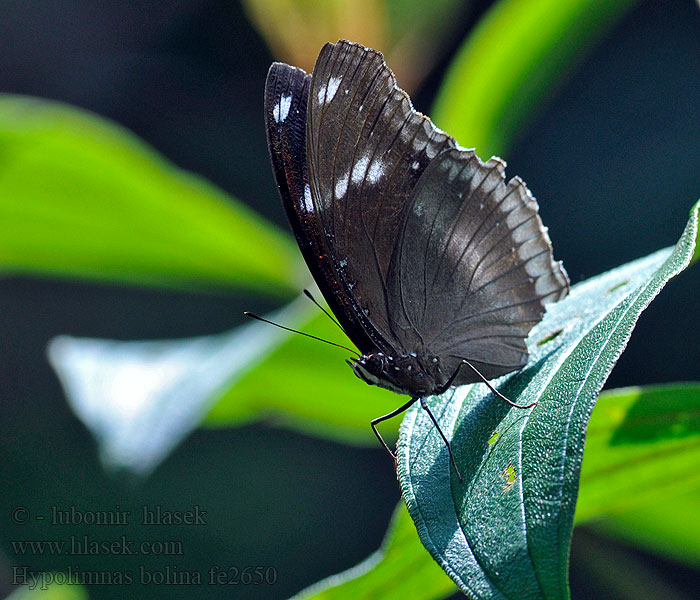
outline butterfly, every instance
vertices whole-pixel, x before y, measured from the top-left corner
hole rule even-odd
[[[537,202],[519,177],[505,181],[505,163],[497,157],[482,163],[473,150],[465,149],[414,108],[380,52],[346,40],[324,45],[311,74],[285,63],[272,64],[265,86],[265,121],[273,171],[285,211],[309,269],[339,324],[362,354],[347,361],[360,380],[412,397],[404,406],[370,422],[375,433],[390,454],[375,425],[405,410],[419,398],[452,452],[423,398],[445,392],[449,387],[491,379],[522,368],[529,358],[525,338],[543,317],[546,304],[566,296],[570,283],[561,262],[554,262],[550,239],[538,214]]]

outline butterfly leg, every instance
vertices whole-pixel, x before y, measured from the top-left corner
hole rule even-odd
[[[371,426],[379,441],[392,458],[396,461],[396,457],[385,442],[377,429],[376,425],[382,422],[400,414],[405,411],[419,399],[415,397],[410,399],[410,401],[391,412],[387,414],[374,419],[371,422]]]
[[[446,437],[442,431],[436,419],[430,410],[428,406],[423,397],[420,397],[421,406],[426,412],[429,416],[435,427],[442,438],[447,448],[449,454],[450,460],[459,479],[460,483],[462,483],[463,479],[459,470],[456,463],[450,444]]]
[[[452,385],[458,374],[461,367],[465,365],[469,367],[487,386],[494,394],[511,406],[521,409],[527,409],[531,408],[537,404],[537,401],[531,403],[527,405],[520,405],[512,401],[499,392],[474,366],[465,359],[464,358],[448,381],[438,393],[440,394],[447,390]]]

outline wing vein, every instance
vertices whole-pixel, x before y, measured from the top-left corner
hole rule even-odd
[[[458,224],[462,216],[462,212],[467,203],[466,201],[460,206],[444,245],[443,250],[435,270],[433,281],[434,286],[443,261],[447,253],[447,250],[450,246]],[[485,175],[474,190],[470,190],[468,197],[473,199],[483,184],[488,178],[491,173],[500,166],[500,163],[496,163]],[[465,247],[464,253],[471,243],[475,236],[474,234]],[[493,210],[489,214],[484,217],[483,223]],[[477,228],[477,232],[480,227],[481,225]]]

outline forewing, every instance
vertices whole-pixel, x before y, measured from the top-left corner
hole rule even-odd
[[[389,321],[388,274],[392,255],[400,230],[404,210],[423,172],[433,158],[446,148],[455,147],[454,140],[434,127],[430,120],[414,110],[407,95],[397,87],[395,79],[380,53],[345,40],[322,48],[312,75],[307,126],[307,153],[313,202],[323,226],[337,276],[361,312],[388,343],[382,350],[393,352],[403,349],[402,337],[392,330]]]
[[[451,149],[440,154],[425,170],[407,207],[390,276],[390,324],[424,354],[440,357],[443,370],[451,374],[463,359],[469,360],[489,379],[520,368],[528,362],[525,339],[533,326],[542,319],[547,302],[559,300],[568,293],[569,281],[560,263],[553,260],[551,243],[539,216],[537,203],[523,182],[516,177],[505,183],[503,160],[492,158],[484,164],[471,150]],[[476,380],[470,369],[463,368],[456,384]]]
[[[326,248],[326,240],[311,197],[307,167],[306,140],[307,104],[311,78],[301,69],[282,63],[274,63],[269,70],[265,90],[265,116],[267,136],[273,171],[284,208],[305,260],[319,288],[345,330],[361,351],[371,351],[375,346],[356,317],[354,312],[338,281]]]

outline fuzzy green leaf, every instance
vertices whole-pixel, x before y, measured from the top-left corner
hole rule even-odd
[[[531,355],[527,368],[496,381],[499,390],[521,406],[538,400],[537,406],[527,410],[513,409],[493,396],[483,384],[462,387],[430,402],[454,450],[465,482],[460,483],[449,463],[446,449],[428,416],[417,407],[409,411],[401,427],[398,454],[399,475],[404,497],[424,545],[466,594],[478,599],[568,599],[568,561],[587,423],[603,383],[626,345],[638,317],[669,279],[687,267],[695,248],[699,203],[694,207],[684,233],[675,247],[662,250],[575,286],[567,299],[550,306],[544,320],[534,329],[528,341]]]
[[[609,390],[601,393],[588,427],[581,489],[576,509],[575,524],[593,521],[597,530],[663,555],[694,565],[700,564],[700,524],[690,517],[700,503],[700,478],[691,466],[700,461],[700,429],[698,418],[700,411],[700,383],[686,383]],[[399,505],[380,550],[355,567],[321,581],[302,593],[301,598],[327,599],[356,597],[360,591],[367,597],[383,597],[387,589],[387,579],[399,580],[399,588],[418,590],[424,600],[440,599],[455,589],[454,585],[438,567],[422,546],[403,502]],[[500,436],[493,435],[488,442],[494,443]],[[618,514],[621,508],[637,507]]]

